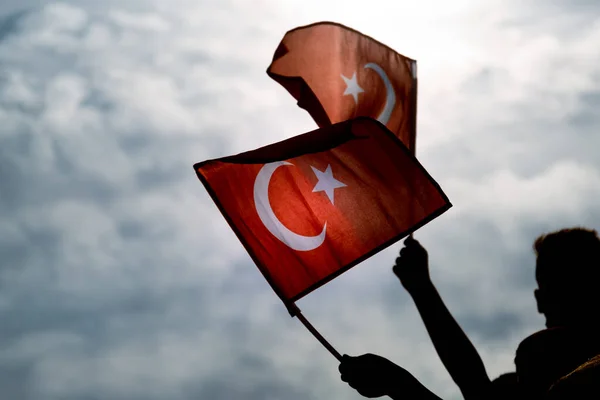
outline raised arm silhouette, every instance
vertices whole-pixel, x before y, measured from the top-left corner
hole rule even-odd
[[[404,241],[405,246],[396,261],[393,271],[413,299],[441,361],[461,391],[465,400],[488,399],[491,388],[491,382],[487,374],[482,360],[477,351],[446,306],[434,285],[429,275],[428,254],[425,248],[416,240],[410,237]]]
[[[427,251],[413,238],[409,237],[404,242],[405,246],[400,252],[393,270],[414,300],[438,354],[449,373],[462,392],[465,400],[487,399],[491,390],[491,384],[482,361],[474,347],[446,307],[431,280],[429,274]],[[378,397],[386,394],[393,398],[416,399],[426,399],[428,395],[437,397],[427,389],[411,375],[403,369],[384,358],[370,354],[353,358],[351,362],[342,362],[340,369],[342,380],[346,381],[360,393],[367,397]],[[352,371],[351,375],[346,371]]]

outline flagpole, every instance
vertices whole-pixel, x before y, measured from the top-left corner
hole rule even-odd
[[[411,143],[410,144],[410,149],[413,155],[416,156],[416,149],[417,127],[417,86],[418,82],[417,77],[417,63],[414,59],[411,66],[411,73],[413,81],[413,84],[411,88],[410,97],[411,95],[410,101],[414,108],[413,119],[410,129],[411,129],[410,136]],[[409,236],[412,240],[413,236],[413,232]]]
[[[411,133],[411,140],[412,138],[411,149],[413,155],[416,155],[417,121],[417,94],[418,88],[417,69],[417,65],[415,60],[413,62],[411,69],[412,76],[413,82],[411,93],[411,102],[414,106],[413,123],[411,127],[412,132]]]
[[[292,305],[288,305],[288,310],[292,317],[297,317],[300,321],[313,335],[339,362],[342,362],[342,356],[312,325],[303,315],[300,310],[295,303],[290,304]]]

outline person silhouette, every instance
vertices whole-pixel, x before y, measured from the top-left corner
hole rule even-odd
[[[595,230],[577,227],[541,235],[533,242],[536,255],[536,280],[539,286],[534,291],[538,311],[546,317],[546,327],[572,327],[594,329],[598,326],[596,315],[600,301],[593,290],[598,285],[600,268],[600,240]],[[414,238],[408,237],[392,270],[413,299],[421,316],[439,357],[466,400],[490,398],[497,398],[521,387],[518,373],[506,373],[492,381],[488,376],[480,356],[466,335],[447,308],[430,278],[427,251]],[[393,369],[387,360],[375,366],[384,369]],[[351,378],[347,381],[351,386],[356,383],[353,378],[357,374],[350,374]],[[360,363],[354,363],[349,369],[358,368]],[[387,374],[382,370],[370,374]],[[525,350],[519,360],[524,360]],[[515,398],[521,394],[513,393]],[[367,385],[361,380],[361,385]]]
[[[536,281],[538,286],[534,291],[538,311],[545,316],[546,329],[535,333],[522,341],[518,347],[515,362],[521,390],[528,398],[542,398],[550,386],[559,378],[589,358],[600,353],[599,321],[596,317],[600,308],[600,301],[595,291],[600,281],[600,239],[596,231],[580,227],[559,230],[539,236],[535,241],[533,247],[536,257]]]

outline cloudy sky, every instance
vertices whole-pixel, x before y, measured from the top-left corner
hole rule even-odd
[[[120,400],[187,399],[218,400],[337,400],[362,398],[339,379],[336,360],[287,312],[249,258],[193,173],[193,163],[256,148],[315,128],[314,123],[287,92],[264,73],[275,49],[287,29],[322,20],[336,21],[360,30],[419,62],[418,153],[419,159],[445,190],[455,207],[414,234],[429,250],[432,277],[444,299],[479,350],[491,377],[513,369],[514,350],[521,339],[544,325],[535,308],[532,242],[539,233],[575,224],[600,228],[600,157],[600,114],[600,3],[594,0],[495,0],[485,1],[390,1],[178,0],[78,1],[4,0],[0,8],[0,397],[15,400]],[[390,271],[398,243],[298,302],[306,316],[340,352],[355,355],[367,352],[380,354],[403,366],[444,399],[460,399],[460,394],[438,359],[412,301]]]

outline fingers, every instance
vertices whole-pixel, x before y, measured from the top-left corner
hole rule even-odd
[[[416,253],[417,252],[424,250],[423,246],[416,240],[415,239],[407,238],[404,243],[404,247],[401,249],[399,253],[400,257],[405,257]]]
[[[419,242],[411,235],[410,235],[405,239],[404,244],[407,245],[412,244],[416,242],[417,243]]]
[[[362,389],[366,385],[368,385],[368,378],[366,378],[358,371],[351,370],[341,374],[341,380],[346,383],[352,388],[356,390]]]
[[[369,398],[380,397],[386,394],[388,390],[385,382],[380,379],[387,374],[386,367],[389,361],[379,356],[368,353],[355,357],[351,357],[343,356],[339,368],[341,375],[341,380],[346,383],[352,388],[362,395]]]
[[[354,388],[356,378],[355,363],[356,357],[352,357],[346,354],[342,355],[342,360],[338,368],[341,375],[341,380],[347,383]]]
[[[405,260],[408,260],[412,258],[417,254],[420,249],[420,246],[417,241],[416,244],[408,244],[400,250],[399,255],[400,256],[395,259],[395,264],[396,266],[400,266]]]
[[[410,236],[405,239],[404,244],[407,247],[422,247],[419,241],[418,241],[411,236]]]
[[[350,371],[352,366],[351,362],[353,358],[346,354],[345,353],[342,357],[342,361],[338,367],[339,372],[343,375],[341,376],[347,375]],[[346,383],[347,381],[343,379]]]
[[[352,379],[353,376],[360,374],[365,367],[366,363],[368,363],[368,356],[365,361],[365,356],[369,355],[364,355],[353,357],[347,355],[343,355],[342,360],[338,368],[343,380],[347,382]]]
[[[423,254],[427,254],[425,248],[416,240],[411,238],[407,238],[404,243],[405,246],[401,249],[399,255],[401,256],[395,260],[397,264],[403,260],[401,259],[408,259],[414,257],[418,257]]]

